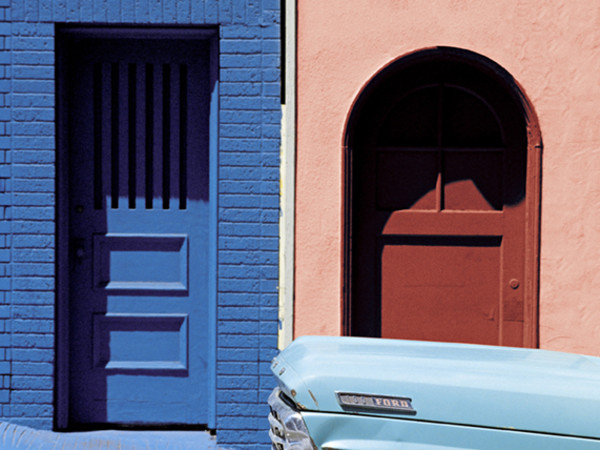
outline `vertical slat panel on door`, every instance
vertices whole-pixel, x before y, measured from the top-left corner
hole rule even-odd
[[[165,126],[163,122],[164,116],[163,103],[164,105],[163,92],[163,64],[158,64],[154,66],[153,87],[153,99],[154,103],[153,118],[153,171],[153,209],[163,209],[165,205],[163,186],[164,174],[164,146],[163,135]]]
[[[170,130],[170,134],[169,145],[170,149],[169,156],[170,159],[169,164],[170,175],[169,173],[170,185],[169,189],[170,195],[170,209],[180,209],[180,178],[181,174],[180,159],[180,100],[180,76],[179,65],[175,64],[170,66],[170,110],[169,114]]]
[[[146,155],[147,135],[145,131],[146,97],[146,75],[145,66],[141,64],[135,64],[136,109],[135,155],[136,167],[136,184],[135,190],[136,194],[135,209],[144,209],[146,205]]]
[[[118,134],[118,148],[115,150],[118,155],[118,193],[118,209],[125,209],[129,207],[129,184],[130,172],[129,149],[129,92],[128,69],[128,64],[122,62],[114,63],[118,68],[118,74],[115,84],[118,84],[117,107],[117,115],[119,127]]]

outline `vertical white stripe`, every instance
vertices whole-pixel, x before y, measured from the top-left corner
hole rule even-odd
[[[279,323],[278,346],[281,350],[292,342],[294,335],[294,258],[295,176],[296,122],[296,0],[285,0],[286,15],[285,20],[285,49],[286,57],[284,63],[286,68],[285,75],[285,94],[286,104],[282,106],[281,144],[280,193],[280,219],[279,226],[280,236],[279,259]]]

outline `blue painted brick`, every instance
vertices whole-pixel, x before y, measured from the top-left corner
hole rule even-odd
[[[266,119],[264,113],[255,111],[234,111],[222,110],[220,113],[220,122],[224,124],[227,123],[237,123],[256,124],[265,123]],[[239,85],[239,83],[229,83],[232,85]]]
[[[222,280],[236,278],[240,279],[249,278],[258,278],[261,273],[261,266],[247,265],[228,265],[221,264],[219,267],[220,278],[224,279]]]
[[[220,249],[235,250],[245,250],[250,251],[257,250],[261,248],[261,239],[257,238],[251,238],[229,237],[220,237],[219,240],[219,245],[218,245]]]
[[[107,0],[106,19],[109,23],[110,22],[116,23],[121,21],[121,0]]]
[[[27,348],[53,348],[54,344],[54,340],[52,335],[44,334],[20,334],[17,333],[13,334],[11,343],[14,347]]]
[[[219,139],[220,147],[223,151],[242,151],[242,150],[247,152],[252,151],[257,151],[260,147],[260,140],[256,139],[242,138],[244,139],[236,138],[235,139],[231,138],[222,137]]]
[[[277,294],[267,295],[269,294],[264,294],[261,296],[261,300],[260,302],[261,306],[277,307],[279,299]],[[269,323],[265,324],[268,325],[272,325]],[[275,287],[277,287],[277,284],[275,284]]]
[[[261,55],[254,55],[234,54],[232,55],[228,54],[224,54],[220,56],[220,64],[221,68],[240,68],[261,67],[262,59]]]
[[[161,0],[149,0],[149,22],[154,23],[162,22],[163,20],[162,7]]]
[[[54,52],[48,51],[16,51],[12,53],[13,63],[19,65],[21,64],[26,65],[52,65],[54,62]]]
[[[13,179],[13,187],[14,191],[23,192],[54,192],[55,184],[54,179]]]
[[[32,305],[54,305],[54,296],[53,292],[27,291],[14,291],[12,294],[13,300],[13,304]]]
[[[176,2],[176,22],[180,24],[186,24],[191,22],[192,13],[191,8],[191,0],[180,0]],[[193,3],[200,3],[201,6],[203,3],[198,2]]]
[[[230,404],[233,403],[248,403],[255,402],[257,397],[257,392],[252,390],[230,389],[219,389],[217,392],[217,402]]]
[[[223,347],[242,348],[253,348],[258,346],[258,342],[259,338],[255,335],[248,335],[226,334],[221,334],[219,340],[219,346]]]
[[[24,405],[15,404],[11,406],[11,415],[17,417],[22,416],[31,417],[52,416],[52,405],[34,405],[36,404]]]
[[[18,390],[11,393],[11,401],[15,403],[32,404],[48,404],[52,403],[53,399],[53,395],[52,391],[33,390],[29,391],[20,391]]]
[[[259,96],[263,89],[260,83],[245,83],[229,82],[225,82],[220,85],[220,90],[223,95],[232,96]],[[261,119],[258,116],[257,119]],[[259,122],[258,120],[255,122]]]
[[[12,22],[12,31],[13,35],[18,36],[30,36],[28,37],[37,36],[54,36],[54,24],[49,23],[29,22]],[[54,0],[43,0],[42,3],[49,3]]]
[[[54,109],[50,108],[32,108],[29,107],[25,108],[12,108],[12,118],[16,121],[42,121],[46,122],[53,121],[55,117]]]
[[[27,206],[13,206],[13,217],[16,219],[33,219],[42,220],[46,219],[49,220],[53,219],[55,215],[55,211],[53,207]]]
[[[14,80],[12,83],[12,88],[13,92],[18,93],[37,93],[35,94],[53,93],[55,88],[54,81],[50,80]],[[0,82],[0,91],[3,91],[3,86]]]
[[[217,351],[217,356],[218,360],[223,361],[237,361],[242,362],[246,361],[255,362],[258,358],[258,349],[244,349],[222,348],[218,348]]]
[[[55,240],[54,236],[50,235],[16,235],[13,240],[14,247],[20,248],[18,247],[28,248],[53,248]]]
[[[53,50],[54,48],[54,39],[50,37],[28,37],[14,36],[11,41],[12,47],[15,50],[30,50],[34,51]]]
[[[219,195],[219,203],[221,207],[249,207],[247,208],[256,207],[261,207],[261,202],[259,196],[233,195]]]
[[[53,290],[55,285],[53,277],[26,277],[22,278],[14,277],[12,285],[13,289],[27,291],[27,290],[34,291],[44,291]]]
[[[12,70],[13,77],[19,79],[43,79],[54,80],[54,68],[51,66],[14,66]]]
[[[18,206],[37,206],[54,205],[55,201],[55,195],[52,193],[25,193],[15,192],[12,196],[13,205]]]
[[[23,319],[54,319],[53,307],[49,306],[43,306],[35,305],[37,306],[14,305],[12,309],[13,313],[13,317],[16,319],[22,318]]]
[[[259,429],[262,425],[264,428],[264,418],[244,417],[234,416],[236,417],[228,416],[222,416],[219,421],[219,426],[229,429],[238,429],[242,430],[255,429]]]
[[[135,2],[135,12],[134,10],[135,18],[135,23],[145,23],[149,22],[149,5],[148,0],[139,0]]]
[[[52,429],[53,423],[52,417],[45,418],[32,418],[14,417],[10,418],[11,423],[18,425],[22,425],[28,427],[36,429]],[[12,414],[9,408],[5,415],[9,416]]]
[[[219,233],[224,236],[246,236],[250,237],[263,235],[263,228],[266,226],[256,223],[257,224],[245,223],[241,224],[235,223],[221,223],[219,226]]]
[[[12,143],[16,148],[21,149],[39,149],[46,150],[55,148],[55,141],[54,137],[26,137],[14,136],[12,139]],[[52,177],[54,176],[54,168],[50,167],[51,170],[46,170],[46,175]]]
[[[17,348],[12,350],[12,361],[37,361],[54,362],[54,353],[53,349],[42,349],[30,348],[22,349]]]
[[[250,69],[228,68],[220,71],[220,80],[225,82],[228,81],[248,82],[257,81],[262,81],[263,75],[260,70],[254,69]],[[222,105],[222,109],[228,109],[226,106]],[[245,109],[243,108],[234,108],[237,109]],[[0,52],[0,58],[2,53]]]
[[[163,21],[168,23],[172,23],[176,22],[176,16],[177,12],[176,1],[174,0],[163,0]]]
[[[219,332],[222,334],[232,333],[245,334],[257,334],[259,331],[259,322],[253,321],[222,321],[218,323],[219,328]]]
[[[93,0],[79,0],[79,8],[80,20],[83,22],[89,22],[93,20]]]
[[[218,287],[220,292],[245,292],[255,293],[259,292],[260,282],[257,280],[247,279],[249,280],[241,279],[228,279],[220,278],[218,283]]]
[[[266,39],[262,41],[262,52],[266,54],[279,54],[281,49],[281,43],[279,39]]]
[[[24,333],[28,332],[35,333],[52,333],[54,328],[54,322],[51,320],[14,320],[12,323],[12,331],[16,333]]]
[[[216,406],[219,416],[231,416],[242,417],[249,414],[247,413],[256,409],[256,404],[252,403],[221,403]],[[264,417],[268,417],[268,411],[267,413]]]
[[[13,376],[11,382],[13,389],[48,389],[48,390],[53,388],[53,378],[50,376]]]
[[[121,12],[121,21],[125,23],[133,23],[135,20],[135,4],[134,0],[121,0],[120,4]]]
[[[54,367],[52,363],[44,362],[12,362],[12,373],[16,375],[52,375]]]
[[[16,164],[12,166],[13,176],[17,178],[54,178],[55,174],[55,169],[53,165],[47,164]],[[16,140],[18,138],[12,138]]]
[[[232,208],[227,209],[222,209],[220,212],[220,217],[221,221],[226,222],[260,222],[263,217],[264,212],[259,209],[250,209]],[[250,185],[247,189],[249,190],[256,187],[257,191],[255,192],[259,192],[258,188],[261,186],[255,186],[255,185],[251,183],[246,183]],[[232,183],[234,185],[238,183]]]
[[[263,47],[263,43],[259,40],[237,39],[226,39],[221,43],[220,48],[222,54],[260,54]]]
[[[232,23],[232,0],[218,0],[219,12],[219,21],[223,24]],[[224,31],[232,27],[223,27],[221,32],[224,37]]]
[[[222,137],[260,137],[261,133],[261,128],[255,125],[237,124],[222,124],[220,127]]]
[[[219,20],[219,5],[217,1],[213,0],[209,0],[203,3],[197,2],[192,1],[192,9],[193,21],[196,22],[200,21],[201,5],[204,6],[204,21],[208,24],[216,24]],[[193,8],[197,8],[198,10],[196,13]]]
[[[224,306],[257,306],[260,302],[260,298],[258,294],[244,293],[221,293],[219,297],[220,302],[219,303]],[[227,332],[226,328],[223,329],[219,328],[219,330],[223,332]],[[247,322],[250,324],[256,322]]]
[[[232,3],[232,23],[247,23],[247,1],[233,0]]]
[[[54,262],[54,250],[38,249],[19,249],[14,251],[14,261],[19,262]],[[1,260],[2,250],[0,250],[0,262]]]
[[[54,264],[30,263],[31,264],[16,263],[12,265],[12,272],[14,276],[53,276],[55,272],[55,268]]]
[[[50,123],[30,122],[18,122],[12,125],[12,132],[14,135],[31,136],[54,136],[54,124]]]

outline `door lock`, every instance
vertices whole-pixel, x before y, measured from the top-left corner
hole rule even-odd
[[[81,238],[76,238],[72,240],[72,249],[74,258],[77,263],[80,264],[82,263],[84,258],[86,254],[85,249],[85,240]]]

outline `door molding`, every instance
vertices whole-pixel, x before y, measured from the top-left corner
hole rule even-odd
[[[218,32],[217,28],[148,26],[125,27],[99,26],[57,26],[55,51],[57,148],[56,159],[56,272],[55,329],[54,426],[57,430],[67,429],[69,425],[69,261],[69,216],[68,212],[70,183],[69,174],[69,160],[67,110],[67,87],[65,82],[66,66],[65,51],[69,41],[81,37],[117,37],[180,39],[185,38],[202,39],[209,43],[209,72],[211,89],[209,111],[209,202],[210,206],[209,229],[208,297],[209,301],[209,315],[208,319],[209,337],[208,361],[209,367],[208,396],[208,429],[216,429],[216,355],[217,327],[216,323],[217,287],[217,236],[218,112],[219,107],[218,64],[219,55],[218,42]]]
[[[343,148],[343,204],[342,301],[342,331],[344,335],[352,335],[352,295],[353,177],[353,149],[360,145],[360,131],[366,122],[376,120],[368,109],[368,101],[381,87],[385,81],[395,76],[408,67],[432,60],[446,59],[468,65],[490,76],[505,91],[511,96],[516,105],[520,107],[526,127],[527,144],[526,148],[527,154],[525,209],[525,254],[524,330],[524,347],[539,347],[539,279],[542,151],[543,147],[538,118],[532,105],[519,83],[503,68],[488,58],[468,50],[448,47],[434,47],[413,52],[398,58],[379,70],[361,89],[351,107],[345,126]]]

